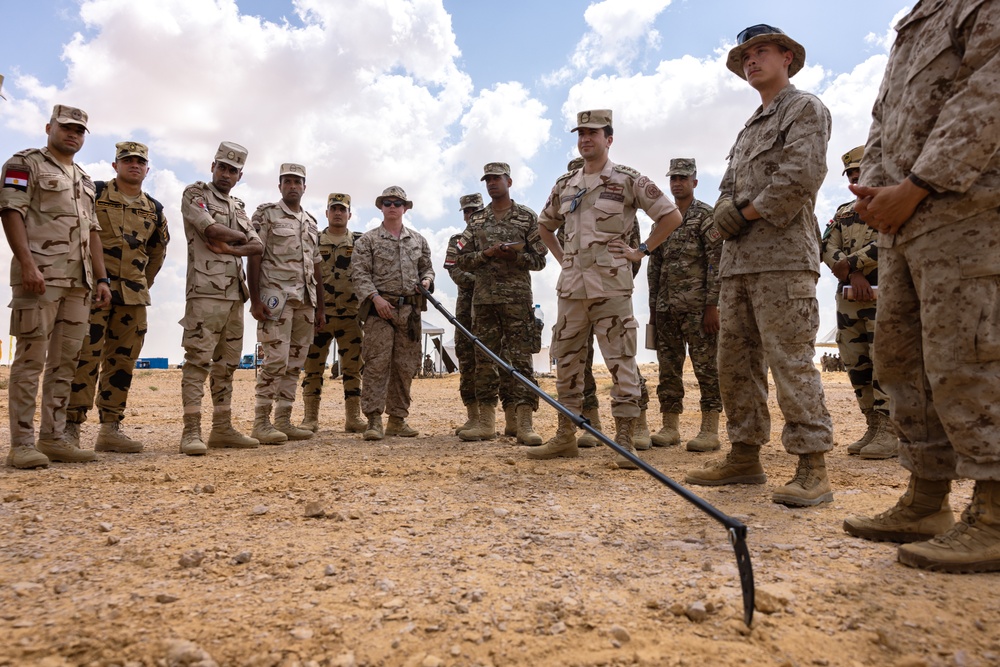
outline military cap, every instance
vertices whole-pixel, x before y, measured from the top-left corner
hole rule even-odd
[[[246,148],[236,143],[223,141],[220,145],[215,156],[215,161],[225,163],[242,170],[245,164],[248,153]]]
[[[670,160],[669,169],[665,176],[693,176],[697,173],[696,162],[694,158],[674,158]]]
[[[79,125],[89,132],[87,127],[88,115],[80,109],[59,104],[54,106],[51,119],[56,122],[62,124],[72,124]]]
[[[486,177],[492,175],[504,175],[510,177],[510,168],[507,163],[497,162],[486,163],[484,167],[484,176],[479,180],[484,181]]]
[[[573,171],[580,168],[584,166],[585,160],[581,157],[576,157],[571,160],[567,165],[567,171]]]
[[[727,59],[727,68],[741,78],[746,79],[742,64],[742,56],[745,50],[761,43],[773,43],[791,50],[793,54],[793,59],[788,70],[789,77],[793,76],[804,67],[806,55],[805,49],[800,44],[789,37],[779,28],[765,24],[758,24],[744,29],[737,35],[737,45],[730,50]]]
[[[582,128],[602,129],[607,126],[612,126],[612,110],[608,109],[592,110],[582,111],[577,114],[577,126],[570,131],[575,132]]]
[[[380,196],[375,199],[375,206],[381,209],[384,198],[394,198],[404,201],[404,210],[412,209],[413,205],[412,201],[408,200],[404,189],[398,186],[390,186],[384,190]]]
[[[349,194],[341,193],[329,193],[328,198],[327,209],[335,205],[343,206],[349,210],[351,206],[351,198]]]
[[[128,141],[124,141],[116,144],[116,160],[120,160],[126,157],[135,156],[148,161],[148,147],[144,144],[138,142]]]
[[[299,176],[305,180],[306,175],[306,171],[304,166],[294,163],[283,163],[280,168],[279,173],[279,179],[283,176],[288,175]]]
[[[864,151],[864,146],[862,145],[854,148],[843,155],[841,158],[844,165],[843,176],[849,170],[855,168],[860,168],[860,166]]]
[[[474,194],[467,194],[460,197],[460,211],[469,208],[481,209],[484,205],[481,194],[476,193]]]
[[[2,95],[2,87],[4,79],[4,75],[0,75],[0,99],[2,99],[6,100],[5,96]]]

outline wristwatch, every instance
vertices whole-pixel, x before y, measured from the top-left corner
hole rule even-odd
[[[95,281],[98,283],[103,283],[110,286],[111,282],[109,278],[105,277],[106,278],[99,278]]]
[[[646,243],[642,243],[636,248],[646,256],[650,256],[651,254],[650,250],[648,248]]]

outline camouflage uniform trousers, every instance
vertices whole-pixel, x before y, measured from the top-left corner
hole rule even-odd
[[[223,411],[230,408],[233,389],[232,378],[241,358],[244,327],[244,302],[237,300],[229,300],[199,297],[188,297],[186,305],[185,317],[180,321],[184,331],[181,343],[185,350],[185,359],[182,371],[182,401],[185,414],[199,414],[204,393],[204,381],[210,376],[212,403],[216,410]]]
[[[60,437],[65,429],[67,407],[78,357],[86,334],[90,311],[90,292],[84,287],[61,287],[47,286],[44,296],[30,293],[20,286],[12,286],[10,334],[16,338],[15,356],[10,372],[8,392],[11,446],[35,445],[34,418],[39,378],[44,370],[40,428],[39,435],[41,439],[51,440]]]
[[[873,350],[876,322],[876,302],[858,302],[845,300],[841,291],[836,295],[837,309],[837,324],[838,328],[836,339],[841,359],[845,366],[862,413],[873,409],[888,417],[888,399],[874,376]]]
[[[820,372],[814,366],[815,340],[819,324],[818,304],[815,295],[816,275],[810,271],[776,271],[722,277],[720,292],[721,329],[718,339],[718,366],[722,401],[727,417],[728,432],[731,442],[752,446],[762,446],[770,440],[771,424],[767,403],[769,368],[775,384],[777,400],[785,422],[781,438],[786,451],[795,455],[828,452],[833,446],[832,422],[826,407]]]
[[[995,249],[1000,245],[1000,215],[994,210],[948,225],[889,248],[879,247],[879,294],[875,348],[876,373],[890,400],[890,415],[900,434],[900,463],[922,479],[938,480],[962,478],[1000,481],[1000,266]]]
[[[306,357],[302,387],[304,396],[321,396],[324,379],[324,366],[329,356],[329,351],[332,341],[336,338],[339,361],[339,369],[343,379],[344,398],[361,397],[361,389],[363,335],[362,328],[356,316],[348,317],[328,317],[325,326],[314,336]]]
[[[475,381],[477,366],[477,357],[474,345],[470,339],[456,329],[455,340],[455,350],[459,363],[460,377],[459,390],[463,405],[469,405],[476,402],[476,392]],[[471,290],[464,291],[460,289],[456,305],[455,317],[467,330],[472,331],[472,313]]]
[[[122,421],[132,380],[135,363],[141,351],[147,331],[147,307],[143,305],[113,305],[106,309],[91,309],[89,323],[89,333],[85,338],[74,377],[68,411],[67,420],[76,423],[85,423],[88,411],[94,406],[96,390],[100,423],[113,423]]]
[[[636,357],[638,324],[632,314],[632,300],[621,297],[605,297],[593,299],[570,299],[559,297],[558,302],[558,317],[553,333],[551,353],[557,360],[557,389],[560,402],[576,413],[581,413],[583,405],[583,388],[588,346],[592,333],[596,335],[603,357],[614,382],[611,392],[611,413],[617,417],[638,417],[640,413],[640,384]]]
[[[594,338],[592,332],[588,339],[588,349],[586,363],[584,373],[583,410],[599,409],[599,402],[596,381],[593,371],[594,353]],[[640,389],[640,396],[639,405],[641,410],[647,410],[649,402],[649,395],[645,378],[639,373]]]
[[[657,392],[661,413],[682,413],[684,392],[683,379],[683,366],[687,348],[700,389],[700,409],[702,413],[722,411],[717,361],[718,335],[704,332],[702,312],[680,312],[672,310],[655,312],[656,349],[659,372],[659,381]]]
[[[305,362],[308,349],[314,333],[315,312],[314,307],[297,299],[288,299],[278,319],[267,319],[257,324],[257,340],[262,346],[263,359],[256,383],[255,393],[257,406],[270,406],[276,402],[280,406],[290,406],[295,402],[296,384]]]
[[[536,336],[532,304],[526,303],[508,303],[504,304],[482,304],[474,307],[473,320],[473,332],[484,345],[503,359],[525,377],[534,382],[531,348]],[[481,403],[497,405],[501,384],[500,370],[484,353],[478,352],[475,378],[476,400]],[[523,405],[528,405],[537,411],[538,397],[521,383],[516,381],[510,388],[509,399],[503,403],[504,407]]]
[[[408,415],[411,401],[410,390],[412,380],[420,367],[422,357],[420,339],[410,340],[407,332],[409,316],[413,305],[404,304],[395,307],[391,320],[382,319],[373,308],[364,325],[363,361],[364,365],[361,400],[362,412],[366,415],[375,413],[404,418]]]

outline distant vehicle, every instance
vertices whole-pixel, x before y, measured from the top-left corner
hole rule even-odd
[[[243,355],[239,364],[239,369],[253,369],[257,366],[254,354],[247,354]]]

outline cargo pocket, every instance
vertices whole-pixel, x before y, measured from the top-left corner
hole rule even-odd
[[[629,317],[623,321],[616,324],[609,329],[607,334],[608,342],[608,348],[612,358],[618,358],[635,357],[637,350],[637,343],[638,321],[633,317]]]
[[[988,255],[959,258],[961,300],[965,306],[959,324],[959,346],[958,353],[959,361],[976,363],[1000,361],[1000,257]]]
[[[9,305],[11,309],[10,326],[9,335],[22,339],[39,337],[41,333],[40,329],[41,323],[41,313],[38,298],[13,298]]]
[[[816,279],[811,273],[803,272],[794,272],[786,281],[787,304],[776,303],[772,305],[782,310],[779,321],[784,321],[787,335],[786,341],[792,343],[814,343],[819,326],[819,318],[818,305],[816,297]],[[780,272],[775,272],[771,275],[780,276]]]

